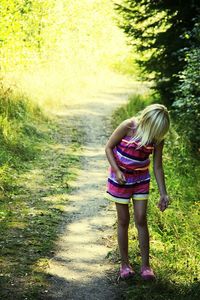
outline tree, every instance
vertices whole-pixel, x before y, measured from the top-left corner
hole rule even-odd
[[[119,25],[123,29],[130,39],[130,43],[136,48],[140,55],[138,56],[137,61],[145,73],[146,80],[151,78],[155,81],[157,91],[160,93],[162,101],[167,105],[171,105],[174,100],[174,95],[173,91],[179,79],[176,75],[183,70],[186,64],[185,57],[185,53],[191,49],[197,41],[194,36],[190,36],[190,33],[194,27],[195,22],[200,10],[200,2],[196,0],[189,1],[179,0],[170,1],[168,0],[125,0],[120,4],[116,4],[116,8],[123,17]]]
[[[199,86],[200,78],[200,51],[199,47],[194,46],[187,52],[186,59],[186,65],[183,71],[178,74],[179,82],[174,92],[175,96],[175,100],[172,106],[173,108],[173,113],[176,119],[178,119],[178,124],[180,129],[191,142],[195,150],[199,150],[200,144],[200,138],[199,134],[200,130],[200,84]],[[195,26],[190,35],[195,37],[200,42],[200,21]]]

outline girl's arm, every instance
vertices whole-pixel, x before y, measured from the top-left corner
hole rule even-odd
[[[153,164],[155,177],[157,182],[160,194],[160,200],[158,204],[158,206],[162,212],[163,211],[168,207],[169,202],[169,198],[167,194],[165,182],[163,167],[162,160],[162,155],[164,143],[164,141],[163,141],[155,147],[153,159]]]
[[[113,148],[121,141],[123,137],[127,135],[130,130],[131,124],[132,126],[132,122],[129,118],[128,120],[123,121],[115,130],[110,137],[106,145],[105,150],[107,158],[112,168],[116,174],[116,178],[118,182],[118,183],[122,184],[126,181],[124,176],[122,172],[120,170],[116,162],[113,152]]]

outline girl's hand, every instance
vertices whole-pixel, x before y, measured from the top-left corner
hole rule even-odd
[[[159,205],[157,205],[161,212],[162,210],[162,212],[168,207],[169,203],[169,199],[168,195],[162,195],[160,196],[160,200],[158,204]]]
[[[124,184],[126,181],[124,174],[119,170],[116,172],[116,179],[119,184]]]

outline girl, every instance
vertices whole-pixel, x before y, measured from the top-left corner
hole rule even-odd
[[[167,109],[164,105],[157,104],[153,104],[146,107],[140,114],[138,118],[132,118],[124,121],[118,126],[109,139],[106,145],[106,154],[111,167],[107,187],[107,198],[116,203],[118,219],[118,243],[121,256],[120,277],[125,278],[133,276],[135,272],[130,265],[128,255],[128,228],[130,218],[128,204],[132,197],[134,209],[134,216],[135,222],[138,232],[139,243],[142,261],[141,272],[142,278],[147,280],[156,278],[149,262],[149,235],[147,223],[147,203],[149,191],[150,176],[149,171],[149,163],[150,165],[149,155],[153,152],[154,172],[160,194],[160,200],[158,204],[159,209],[163,212],[167,207],[169,203],[169,198],[167,194],[162,163],[162,152],[164,143],[163,139],[169,129],[169,115]]]

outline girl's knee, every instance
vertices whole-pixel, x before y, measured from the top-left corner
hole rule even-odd
[[[126,218],[118,218],[118,226],[126,228],[129,226],[130,218],[130,217]]]
[[[139,215],[135,216],[135,223],[136,227],[142,227],[147,225],[147,220],[146,215],[140,214],[142,215]]]
[[[128,205],[120,204],[116,204],[117,208],[118,220],[118,226],[126,228],[129,226],[130,218],[129,210]]]

